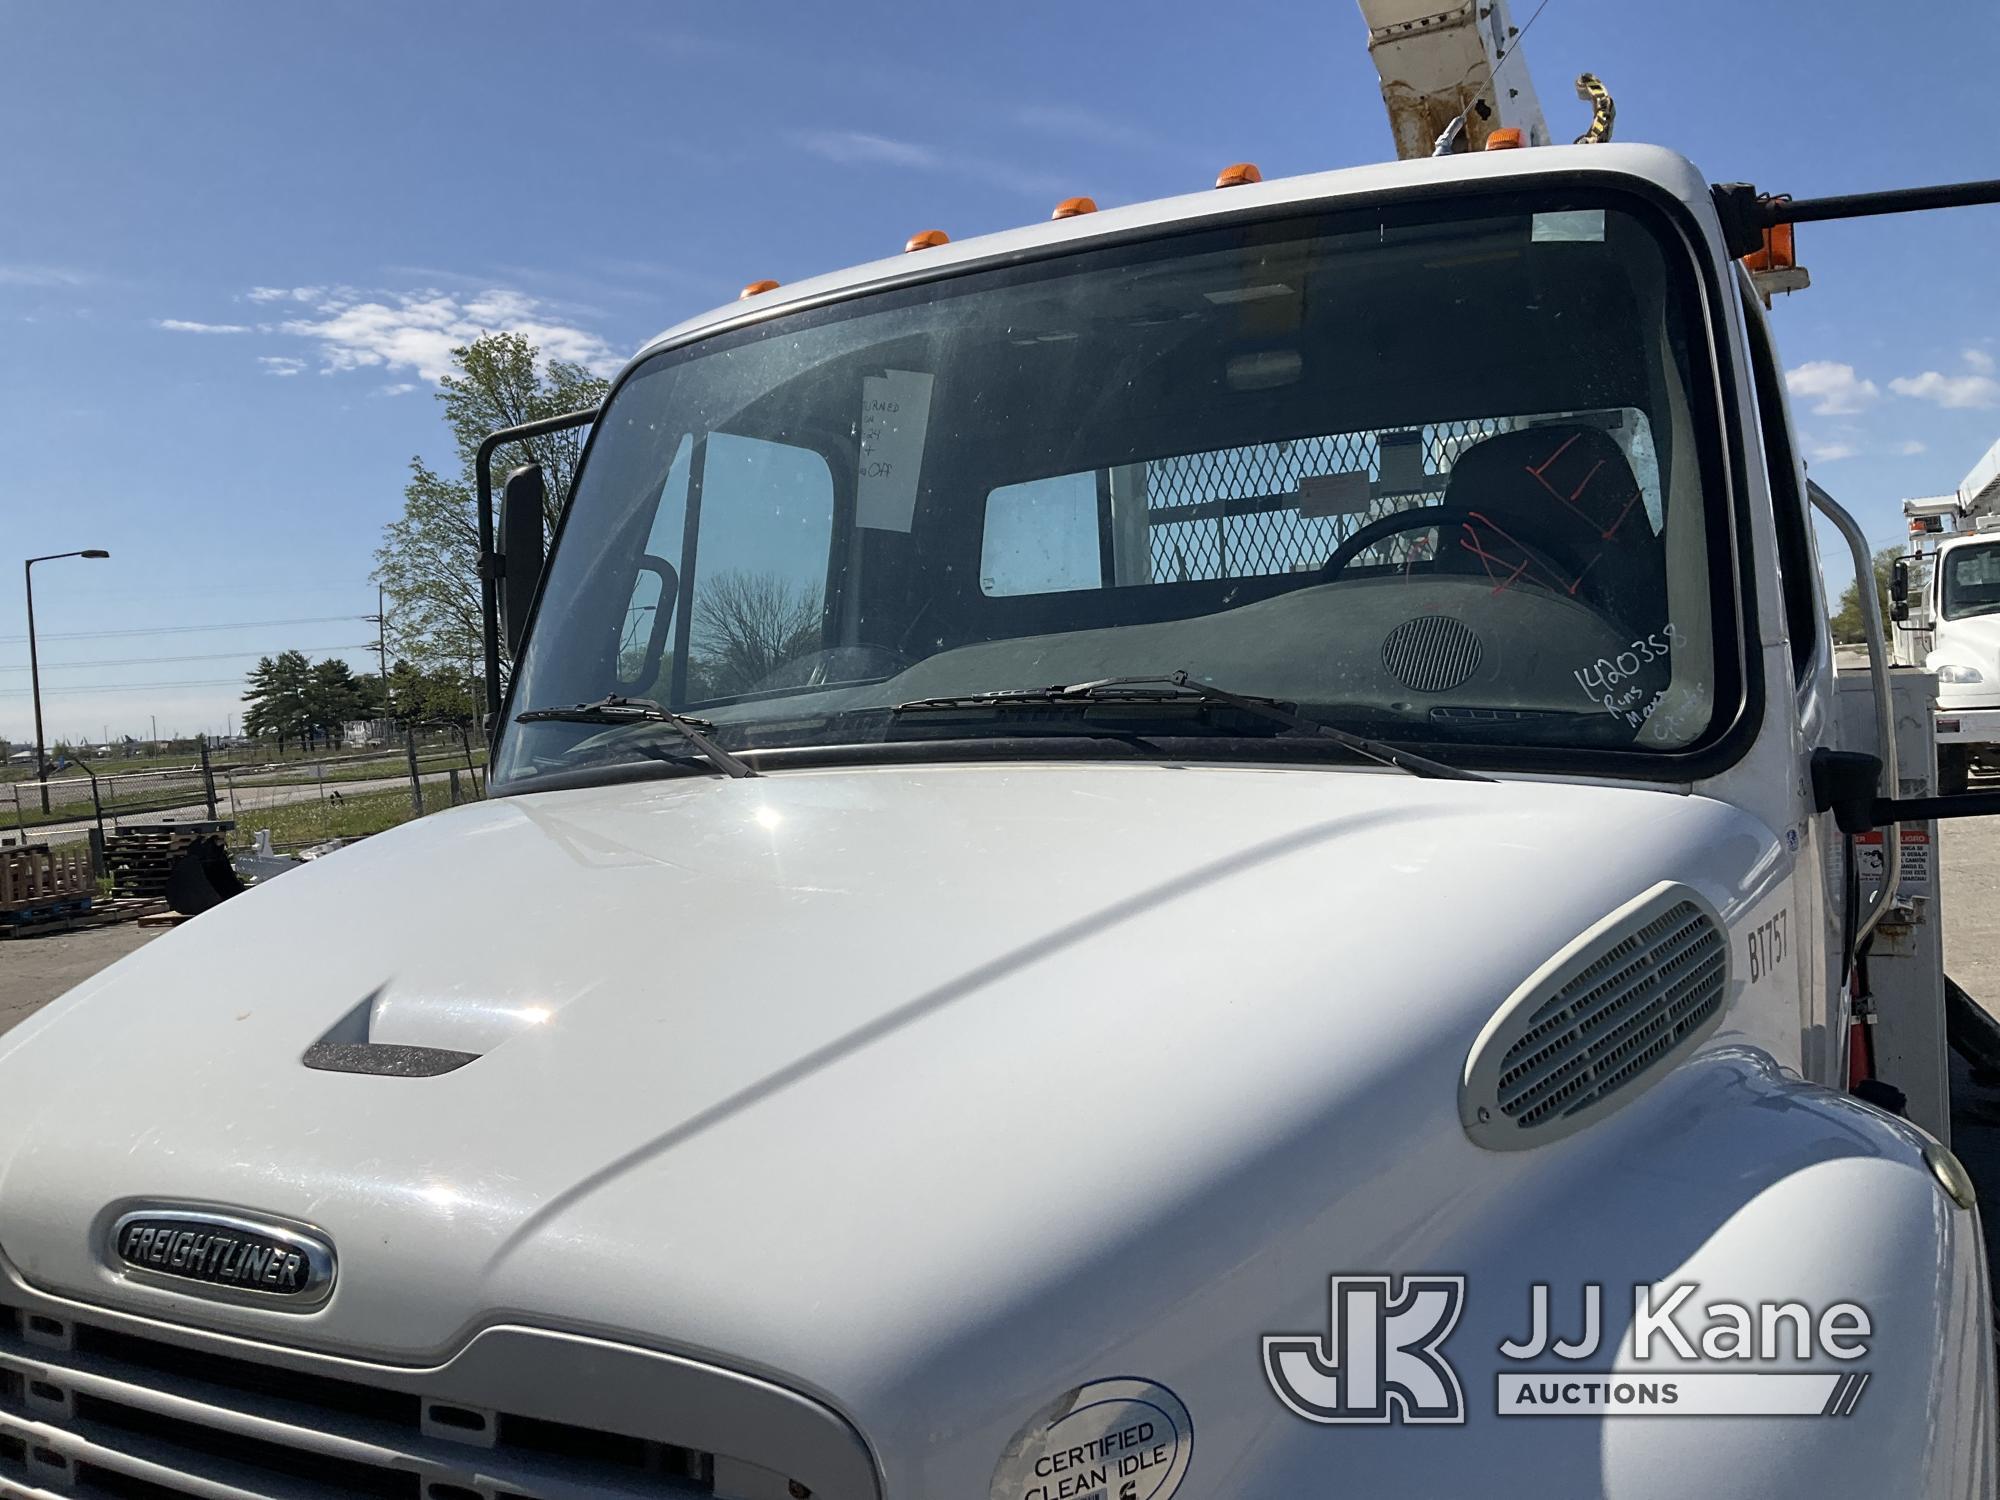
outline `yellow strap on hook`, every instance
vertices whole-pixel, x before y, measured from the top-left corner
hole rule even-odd
[[[1599,78],[1593,73],[1586,72],[1579,75],[1575,84],[1577,97],[1592,106],[1592,122],[1584,133],[1575,138],[1575,144],[1605,143],[1611,140],[1616,110],[1612,97]]]

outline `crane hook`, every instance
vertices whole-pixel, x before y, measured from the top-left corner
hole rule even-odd
[[[1616,110],[1612,96],[1598,77],[1594,73],[1586,72],[1579,75],[1575,84],[1577,97],[1592,105],[1592,120],[1585,132],[1574,139],[1576,144],[1606,143],[1611,140]]]

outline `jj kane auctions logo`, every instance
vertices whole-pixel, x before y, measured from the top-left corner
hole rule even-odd
[[[1802,1361],[1819,1354],[1844,1363],[1864,1358],[1873,1328],[1867,1310],[1852,1302],[1835,1303],[1816,1313],[1802,1303],[1696,1302],[1696,1283],[1632,1288],[1631,1355],[1624,1369],[1573,1369],[1546,1364],[1547,1357],[1574,1364],[1594,1360],[1603,1346],[1605,1291],[1600,1284],[1583,1285],[1581,1325],[1574,1339],[1558,1338],[1552,1324],[1550,1286],[1531,1287],[1528,1333],[1498,1345],[1504,1363],[1542,1362],[1533,1370],[1500,1369],[1495,1382],[1499,1416],[1606,1415],[1851,1415],[1869,1380],[1867,1371],[1768,1369],[1772,1363]],[[1443,1349],[1466,1307],[1466,1279],[1460,1275],[1339,1275],[1331,1278],[1327,1332],[1268,1335],[1262,1340],[1265,1374],[1279,1401],[1304,1420],[1324,1424],[1463,1424],[1467,1409],[1458,1373]]]

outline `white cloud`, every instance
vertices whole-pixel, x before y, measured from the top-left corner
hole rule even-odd
[[[1856,413],[1879,396],[1879,389],[1873,381],[1857,377],[1852,364],[1822,360],[1808,362],[1785,373],[1786,385],[1790,395],[1814,402],[1812,409],[1818,415],[1839,415]]]
[[[95,279],[88,273],[69,268],[32,265],[0,264],[0,286],[16,286],[41,288],[82,287]]]
[[[1945,408],[1967,409],[2000,406],[2000,381],[1986,374],[1946,375],[1937,371],[1926,371],[1914,377],[1898,377],[1890,381],[1889,387],[1896,395],[1931,401]]]
[[[305,362],[298,358],[283,356],[259,356],[258,361],[270,375],[282,377],[296,376],[302,372]]]
[[[1859,449],[1845,440],[1809,441],[1806,446],[1807,457],[1812,462],[1829,463],[1857,456]]]
[[[315,309],[322,316],[282,322],[280,332],[317,341],[325,373],[370,367],[410,372],[433,383],[451,372],[451,352],[490,332],[516,332],[530,339],[545,357],[580,364],[607,375],[622,361],[599,335],[559,321],[541,300],[515,291],[495,288],[464,296],[432,290],[409,294],[363,294],[343,289],[328,293]]]
[[[1995,372],[1996,364],[1995,357],[1990,353],[1981,349],[1968,347],[1961,352],[1964,363],[1973,371],[1984,374],[1991,374]]]
[[[215,324],[177,319],[155,319],[155,326],[167,331],[202,334],[244,334],[252,331],[249,326],[237,324]]]
[[[1021,107],[1015,113],[1015,119],[1025,128],[1045,134],[1069,138],[1094,145],[1134,150],[1151,149],[1156,143],[1150,135],[1126,122],[1071,105],[1034,104]]]
[[[253,302],[270,303],[290,300],[303,303],[315,302],[325,295],[326,287],[299,287],[291,288],[259,286],[251,289],[246,295]]]
[[[796,133],[794,140],[806,151],[842,165],[885,164],[932,170],[941,165],[938,156],[927,147],[864,132],[837,130],[813,130]]]
[[[1902,456],[1913,456],[1921,454],[1927,451],[1927,444],[1920,440],[1911,439],[1904,441],[1897,446],[1896,452]]]
[[[981,157],[945,153],[925,145],[859,131],[821,129],[795,132],[790,137],[799,148],[839,165],[860,167],[885,166],[950,174],[1028,196],[1045,196],[1063,192],[1063,182],[1050,175]]]
[[[381,388],[381,395],[393,397],[416,391],[417,387],[416,383],[404,382],[399,382],[386,385]]]

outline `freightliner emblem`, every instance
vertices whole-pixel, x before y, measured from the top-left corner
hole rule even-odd
[[[148,1209],[125,1213],[112,1226],[109,1249],[113,1265],[129,1271],[194,1284],[192,1289],[211,1290],[297,1307],[317,1304],[331,1292],[336,1262],[330,1241],[312,1232],[227,1214],[197,1210]]]

